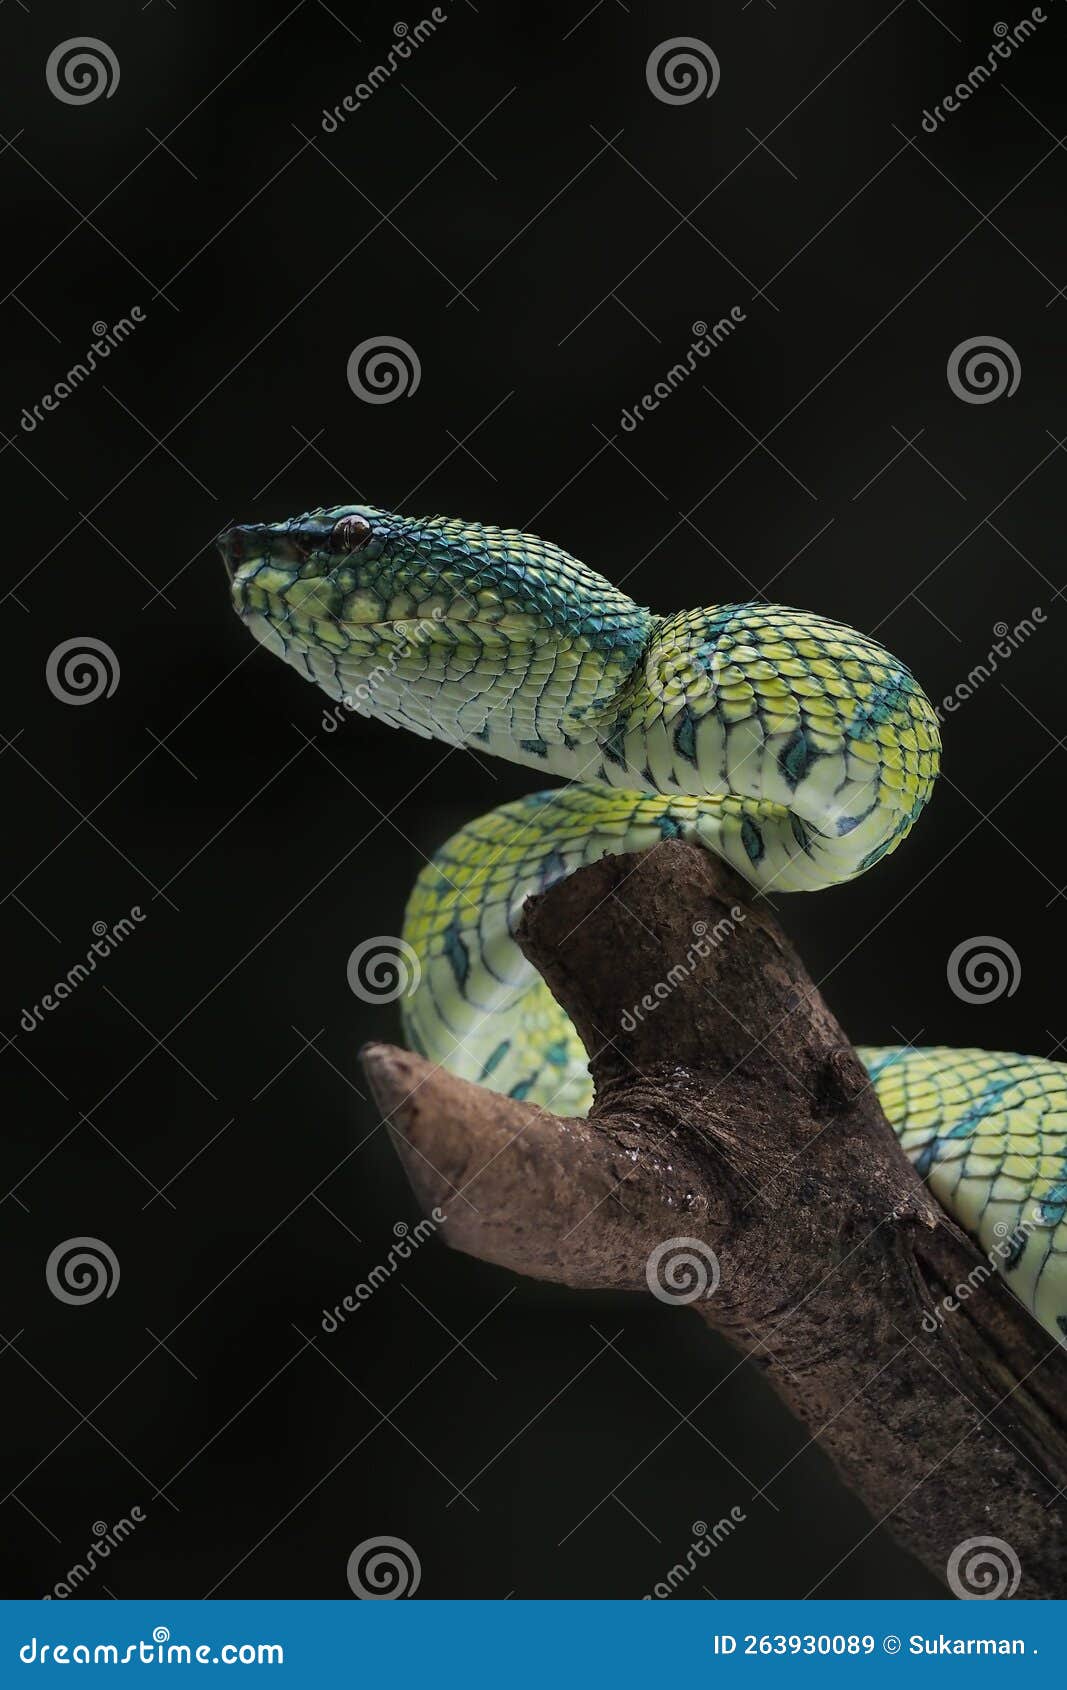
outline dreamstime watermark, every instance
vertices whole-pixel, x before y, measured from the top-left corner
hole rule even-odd
[[[172,1643],[170,1628],[159,1624],[152,1629],[151,1637],[128,1641],[128,1632],[122,1642],[81,1641],[56,1643],[38,1639],[35,1635],[19,1648],[19,1659],[23,1664],[113,1666],[130,1664],[157,1665],[189,1665],[194,1664],[285,1665],[284,1645],[276,1643]]]
[[[994,42],[984,61],[975,64],[964,79],[932,109],[923,109],[922,127],[928,134],[936,134],[938,129],[995,75],[1003,61],[1010,60],[1016,50],[1035,34],[1039,25],[1048,21],[1042,6],[1034,6],[1029,14],[1013,27],[999,21],[993,28]]]
[[[389,1535],[364,1540],[352,1551],[347,1564],[347,1580],[354,1594],[362,1600],[392,1600],[414,1596],[421,1581],[421,1562],[415,1550],[404,1540]]]
[[[139,1505],[130,1508],[130,1513],[111,1526],[101,1519],[92,1525],[93,1539],[82,1560],[76,1562],[41,1600],[66,1599],[76,1594],[78,1590],[98,1569],[101,1562],[107,1560],[114,1549],[120,1548],[122,1544],[147,1517]]]
[[[324,732],[333,733],[343,722],[345,713],[362,713],[372,702],[375,691],[385,682],[395,676],[402,662],[431,637],[434,626],[440,624],[447,614],[444,606],[437,606],[429,618],[422,618],[405,631],[404,637],[390,649],[386,661],[377,663],[351,693],[345,693],[333,707],[323,712],[321,725]]]
[[[348,360],[347,379],[352,392],[363,402],[377,405],[390,403],[401,397],[411,398],[418,389],[421,379],[421,363],[413,347],[405,340],[390,335],[379,335],[366,339],[353,349]]]
[[[964,1541],[953,1550],[947,1562],[946,1573],[947,1583],[959,1600],[997,1600],[1014,1596],[1021,1579],[1022,1570],[1018,1555],[1006,1541],[992,1536],[978,1536]]]
[[[416,1251],[447,1219],[447,1214],[435,1206],[429,1215],[412,1227],[402,1220],[393,1226],[395,1243],[391,1246],[384,1263],[377,1264],[367,1276],[331,1310],[323,1309],[320,1325],[323,1331],[332,1335],[343,1325],[348,1314],[354,1313],[413,1256]]]
[[[646,415],[650,414],[695,372],[699,359],[705,359],[747,319],[743,309],[735,304],[728,314],[710,326],[700,318],[692,324],[694,338],[683,359],[672,366],[663,378],[656,382],[651,392],[644,394],[634,406],[623,410],[619,424],[625,432],[634,432]]]
[[[714,95],[720,80],[720,66],[716,55],[709,45],[698,38],[678,37],[661,42],[653,50],[646,61],[646,82],[653,95],[661,102],[672,105],[684,105]]]
[[[696,1238],[679,1236],[667,1240],[655,1247],[647,1259],[645,1274],[647,1286],[656,1299],[671,1306],[684,1306],[713,1296],[720,1282],[721,1272],[718,1258],[706,1243]]]
[[[950,954],[946,967],[947,980],[953,995],[964,1002],[974,1004],[992,1003],[1005,996],[1013,997],[1021,981],[1021,962],[1017,952],[1007,941],[993,935],[975,935],[960,942]]]
[[[995,642],[984,660],[974,666],[965,678],[957,684],[951,693],[942,698],[935,712],[942,722],[945,714],[952,714],[990,679],[996,674],[1001,663],[1006,662],[1047,620],[1043,607],[1035,607],[1013,627],[1002,620],[993,626]]]
[[[1021,364],[1018,355],[1008,342],[994,335],[978,335],[959,343],[950,353],[946,371],[949,386],[954,395],[965,403],[983,405],[993,402],[1005,395],[1011,397],[1018,388],[1021,377]]]
[[[710,928],[702,919],[694,922],[691,929],[694,942],[688,947],[683,960],[677,963],[630,1009],[624,1011],[619,1024],[625,1032],[633,1032],[637,1026],[694,973],[700,962],[705,960],[747,919],[741,906],[731,906],[729,915],[723,917]]]
[[[720,1544],[732,1535],[738,1526],[747,1520],[747,1514],[736,1504],[728,1514],[710,1526],[703,1520],[696,1520],[692,1526],[693,1539],[683,1560],[673,1565],[664,1579],[656,1583],[651,1592],[646,1593],[642,1600],[667,1599],[697,1570],[699,1564],[707,1559]]]
[[[360,942],[350,954],[346,968],[348,983],[353,993],[364,1002],[382,1004],[393,1002],[403,996],[410,996],[416,991],[421,980],[421,963],[413,947],[403,938],[390,935],[375,935]]]
[[[52,1250],[46,1263],[45,1276],[48,1288],[57,1299],[68,1304],[78,1306],[113,1296],[120,1279],[119,1262],[111,1248],[100,1239],[89,1237],[75,1237],[63,1241]]]
[[[985,1260],[977,1264],[965,1280],[959,1283],[922,1316],[921,1325],[927,1333],[934,1333],[942,1326],[947,1316],[955,1313],[991,1278],[997,1274],[1000,1264],[1015,1265],[1023,1254],[1027,1242],[1040,1223],[1035,1220],[1022,1220],[1013,1227],[1002,1221],[996,1222],[993,1229],[999,1241],[987,1252]]]
[[[96,970],[98,962],[110,955],[147,917],[140,906],[133,906],[128,917],[121,918],[111,926],[101,919],[93,923],[92,931],[95,936],[83,961],[75,963],[39,1002],[21,1011],[20,1024],[24,1032],[31,1033],[42,1023],[46,1014],[53,1012]]]
[[[117,689],[120,676],[120,667],[117,655],[107,643],[92,636],[78,636],[62,642],[53,649],[46,662],[45,676],[48,689],[57,700],[65,704],[79,706],[92,703],[102,697],[111,697]]]
[[[53,96],[65,104],[84,105],[103,97],[110,99],[119,85],[120,71],[118,59],[110,46],[100,39],[86,36],[69,38],[55,47],[49,55],[45,71],[46,85]]]
[[[388,81],[414,53],[447,19],[447,14],[441,6],[435,5],[428,16],[412,27],[400,20],[393,25],[394,42],[388,51],[383,62],[375,65],[364,79],[332,109],[324,107],[321,120],[321,129],[328,134],[334,134],[350,115],[355,113],[371,99],[374,93]]]
[[[99,365],[145,321],[145,313],[139,305],[133,305],[128,316],[120,317],[115,323],[109,324],[101,319],[91,323],[93,339],[87,352],[32,407],[24,407],[19,424],[25,433],[32,433],[45,419],[45,415],[54,412],[95,372]]]

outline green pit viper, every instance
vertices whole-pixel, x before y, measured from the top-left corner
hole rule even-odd
[[[794,609],[754,601],[657,616],[558,547],[528,533],[443,518],[407,518],[367,505],[343,505],[274,524],[236,526],[220,538],[236,610],[257,639],[343,706],[426,737],[488,753],[565,779],[566,785],[522,798],[464,826],[418,874],[402,927],[414,984],[403,1005],[406,1035],[413,1048],[460,1076],[570,1115],[585,1113],[592,1098],[585,1053],[572,1026],[512,938],[523,900],[605,854],[646,850],[667,837],[691,841],[721,855],[759,890],[814,890],[853,879],[900,845],[930,796],[939,769],[940,741],[936,713],[910,673],[879,644],[846,626]],[[982,1246],[1020,1300],[1062,1344],[1067,1340],[1067,1064],[975,1049],[866,1047],[860,1053],[901,1144],[939,1201]]]

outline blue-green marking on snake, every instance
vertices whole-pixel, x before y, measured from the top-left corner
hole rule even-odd
[[[476,748],[564,779],[566,784],[505,805],[463,827],[419,874],[405,913],[403,938],[418,960],[418,985],[404,1003],[405,1033],[414,1049],[458,1075],[566,1114],[584,1114],[592,1098],[585,1054],[569,1021],[512,938],[524,898],[606,854],[645,850],[672,836],[722,855],[752,886],[775,891],[816,890],[855,878],[901,844],[930,796],[940,766],[937,716],[909,671],[877,643],[847,626],[795,609],[755,601],[657,616],[558,547],[531,534],[438,517],[407,518],[366,505],[343,505],[278,523],[235,527],[221,541],[237,612],[262,644],[350,709],[450,745]],[[1052,1335],[1067,1343],[1067,1065],[1019,1055],[971,1050],[867,1048],[859,1051],[901,1143],[942,1205],[975,1237],[1015,1293]]]

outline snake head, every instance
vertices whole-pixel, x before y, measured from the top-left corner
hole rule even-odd
[[[352,630],[391,627],[429,616],[444,625],[465,624],[484,616],[496,621],[510,608],[505,595],[496,595],[479,540],[484,530],[438,518],[410,518],[361,503],[323,508],[278,523],[234,525],[217,540],[229,576],[233,606],[259,640],[283,656],[279,645],[294,640],[333,646],[348,639]]]
[[[328,693],[359,711],[456,744],[484,733],[491,712],[504,712],[520,738],[541,744],[544,732],[556,743],[587,732],[603,701],[612,699],[644,649],[653,619],[625,595],[567,553],[531,534],[439,517],[405,517],[363,503],[325,508],[280,523],[233,526],[219,538],[235,609],[257,641]],[[543,693],[550,680],[560,699],[556,716],[543,708],[533,724],[533,698]],[[530,672],[529,698],[512,705],[518,677]]]
[[[399,520],[369,505],[349,505],[322,509],[277,523],[234,525],[219,535],[218,544],[229,577],[234,608],[246,620],[258,616],[287,620],[303,611],[314,619],[321,612],[354,620],[370,620],[354,614],[357,607],[344,602],[361,583],[370,581]]]
[[[624,594],[562,550],[531,534],[438,517],[406,517],[364,504],[324,508],[279,523],[240,525],[225,530],[218,542],[230,579],[234,607],[255,631],[263,619],[283,638],[294,633],[329,639],[328,623],[336,629],[390,625],[430,615],[449,624],[478,624],[480,630],[493,629],[497,638],[572,639],[581,637],[608,647],[644,644],[651,619]]]

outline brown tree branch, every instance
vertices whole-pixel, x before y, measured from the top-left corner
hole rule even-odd
[[[420,1203],[446,1212],[443,1234],[453,1246],[516,1271],[581,1287],[650,1288],[670,1299],[669,1258],[648,1261],[665,1241],[686,1239],[710,1286],[691,1306],[744,1352],[757,1352],[777,1392],[808,1426],[867,1507],[940,1578],[962,1541],[992,1535],[1010,1544],[1022,1567],[1019,1597],[1067,1596],[1067,1355],[1015,1300],[971,1242],[939,1208],[901,1152],[857,1056],[771,912],[724,863],[689,845],[669,841],[645,854],[604,858],[526,905],[518,940],[573,1019],[590,1054],[597,1099],[588,1120],[567,1120],[454,1078],[412,1054],[378,1044],[363,1051],[365,1069]],[[934,1306],[968,1279],[982,1288],[939,1319]]]

